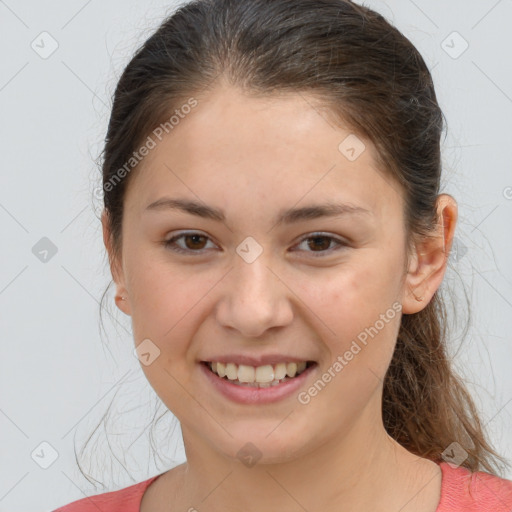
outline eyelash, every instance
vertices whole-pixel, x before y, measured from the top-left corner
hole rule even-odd
[[[165,247],[173,251],[184,254],[188,254],[195,253],[199,255],[204,253],[205,249],[197,251],[182,248],[174,244],[176,240],[189,236],[200,236],[209,239],[207,236],[196,232],[183,232],[168,239],[163,242]],[[325,234],[320,232],[316,233],[312,233],[311,235],[300,240],[299,243],[316,238],[322,238],[329,239],[339,245],[338,248],[325,250],[323,251],[305,251],[312,253],[315,258],[327,253],[328,254],[348,246],[348,244],[342,240]],[[320,255],[315,255],[316,252],[320,253]]]

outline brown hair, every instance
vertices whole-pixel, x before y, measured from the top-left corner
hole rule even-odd
[[[261,96],[284,92],[309,93],[319,99],[333,118],[376,145],[378,164],[403,190],[408,249],[420,237],[430,235],[437,221],[436,206],[441,174],[440,141],[444,118],[437,101],[431,75],[421,55],[410,41],[378,13],[347,0],[193,0],[178,8],[139,49],[126,67],[117,85],[103,155],[104,206],[108,217],[113,251],[118,257],[121,252],[123,200],[132,172],[113,186],[108,186],[148,135],[187,99],[225,83]],[[446,351],[447,319],[445,303],[438,290],[424,309],[415,314],[403,315],[394,354],[384,382],[382,405],[384,425],[389,435],[411,452],[437,462],[443,461],[442,452],[456,441],[469,453],[461,465],[473,471],[484,469],[493,474],[494,457],[507,464],[488,444],[474,404],[462,380],[454,371]]]

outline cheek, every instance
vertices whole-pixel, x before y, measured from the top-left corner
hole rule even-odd
[[[352,319],[366,319],[380,314],[398,297],[400,274],[399,260],[390,255],[383,255],[381,250],[373,249],[355,251],[353,257],[333,268],[322,270],[322,273],[294,279],[303,301],[321,316],[325,315],[331,318],[342,320],[341,315],[349,314]]]
[[[181,375],[186,373],[186,367],[192,363],[196,333],[212,314],[212,302],[216,287],[226,270],[203,267],[202,271],[196,265],[173,265],[170,260],[160,253],[139,250],[131,252],[133,256],[126,264],[127,285],[130,289],[132,328],[137,344],[147,338],[155,343],[160,351],[157,366],[164,367]]]
[[[159,346],[167,344],[169,339],[179,339],[177,335],[186,321],[187,316],[198,301],[207,291],[208,282],[203,279],[188,275],[182,271],[178,271],[175,267],[158,252],[133,248],[125,264],[127,284],[131,298],[131,314],[134,333],[136,340],[147,338],[154,339]]]
[[[203,300],[214,284],[197,273],[186,273],[179,271],[167,261],[155,256],[145,254],[133,252],[133,260],[127,263],[127,280],[132,298],[131,311],[133,335],[137,345],[148,338],[157,348],[150,345],[157,355],[153,362],[147,366],[143,364],[142,369],[151,385],[160,398],[172,410],[186,408],[188,395],[183,388],[189,388],[190,368],[192,354],[190,345],[196,330],[203,320],[200,316],[204,306]]]
[[[379,361],[386,361],[391,357],[401,316],[396,312],[400,307],[396,300],[399,296],[400,260],[392,254],[386,255],[374,248],[359,252],[352,261],[341,264],[327,273],[321,280],[312,278],[300,280],[299,295],[303,301],[314,314],[314,322],[322,332],[332,361],[349,351],[357,352],[350,363],[352,367],[358,364],[372,364]]]

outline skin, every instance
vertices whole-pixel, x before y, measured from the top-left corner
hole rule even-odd
[[[444,193],[437,198],[438,224],[433,236],[418,241],[407,265],[402,192],[374,163],[375,149],[369,140],[357,160],[349,161],[337,148],[351,130],[330,124],[310,96],[294,94],[259,99],[224,85],[199,98],[199,105],[156,145],[131,178],[124,203],[122,254],[116,259],[111,248],[106,213],[103,217],[104,239],[117,289],[117,306],[131,318],[136,345],[148,338],[160,349],[160,356],[142,369],[157,394],[181,423],[187,462],[166,472],[149,487],[142,500],[141,510],[259,511],[351,510],[435,512],[439,500],[442,474],[437,464],[409,453],[386,433],[382,421],[381,401],[383,380],[394,350],[402,313],[397,313],[307,406],[299,403],[295,394],[271,405],[235,404],[210,387],[197,362],[215,354],[244,353],[250,354],[283,353],[319,363],[302,389],[307,390],[350,346],[360,333],[400,302],[403,314],[414,314],[426,306],[443,279],[457,219],[457,203]],[[360,206],[371,211],[366,215],[341,215],[276,226],[273,218],[283,209],[322,203],[328,200]],[[164,196],[196,200],[224,210],[225,222],[201,218],[178,210],[144,211],[147,205]],[[250,235],[264,249],[261,255],[248,264],[235,250]],[[176,243],[191,254],[175,253],[162,242],[183,230],[197,231],[207,239],[180,239]],[[256,466],[246,467],[236,454],[250,440],[262,455]],[[320,230],[328,238],[315,245],[310,236]],[[347,246],[337,246],[335,239],[346,240]]]

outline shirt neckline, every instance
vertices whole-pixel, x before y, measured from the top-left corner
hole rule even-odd
[[[448,463],[443,461],[438,464],[441,470],[441,485],[439,502],[435,511],[436,512],[442,512],[445,507],[446,496],[448,495],[450,487],[452,487],[454,482],[454,477],[458,474],[463,473],[467,473],[469,470],[461,466],[453,467]],[[140,512],[140,508],[144,494],[152,483],[167,472],[158,474],[143,482],[141,487],[141,491],[137,506],[137,511]]]

